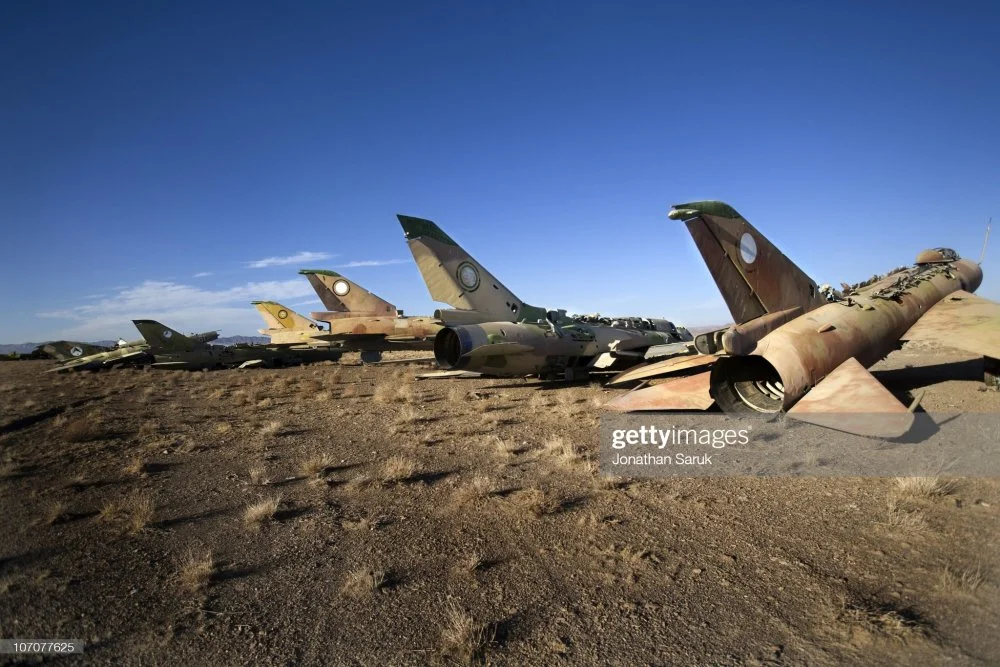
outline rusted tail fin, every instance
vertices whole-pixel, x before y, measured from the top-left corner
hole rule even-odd
[[[798,307],[806,312],[827,302],[811,279],[733,208],[720,201],[701,201],[675,205],[669,213],[671,219],[684,221],[718,287],[736,323],[740,324],[767,314]]]
[[[321,270],[304,270],[298,272],[307,277],[325,307],[331,311],[344,312],[355,312],[361,314],[397,316],[397,307],[365,289],[356,283],[333,271]]]

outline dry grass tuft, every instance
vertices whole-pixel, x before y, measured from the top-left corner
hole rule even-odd
[[[227,393],[227,389],[220,387],[208,394],[209,399],[217,400],[226,397]]]
[[[43,520],[46,525],[52,525],[63,521],[67,515],[68,504],[62,501],[54,501],[48,506]]]
[[[351,572],[347,577],[342,587],[342,592],[351,597],[362,597],[373,593],[383,588],[388,582],[388,574],[384,570],[374,569],[360,569]]]
[[[497,451],[499,453],[504,456],[515,456],[525,451],[525,447],[516,443],[513,439],[507,438],[503,438],[499,436],[493,436],[488,440]]]
[[[921,629],[916,622],[906,617],[894,609],[872,609],[850,605],[846,605],[840,615],[841,620],[860,627],[872,634],[881,635],[903,642],[911,635],[920,633]]]
[[[409,405],[406,405],[400,409],[396,421],[397,424],[411,424],[420,421],[420,414],[415,408]]]
[[[399,402],[408,403],[412,403],[418,398],[412,384],[404,384],[398,388],[395,399]]]
[[[931,477],[896,477],[895,482],[898,492],[902,495],[921,498],[929,498],[948,495],[954,491],[955,485],[954,480],[940,480],[937,476]]]
[[[381,384],[375,391],[372,398],[376,403],[390,403],[396,400],[396,391],[395,387],[389,384]]]
[[[307,477],[320,475],[324,473],[335,465],[335,460],[333,456],[327,453],[314,455],[300,463],[299,470],[302,475]]]
[[[271,421],[260,428],[260,433],[265,436],[274,436],[278,435],[284,425],[279,421]]]
[[[142,492],[135,492],[128,496],[122,508],[130,534],[135,534],[143,530],[152,520],[155,510],[155,506],[152,499],[149,495]]]
[[[478,552],[472,552],[459,563],[459,569],[465,573],[472,574],[480,570],[486,565],[487,561],[484,555]]]
[[[543,443],[543,448],[545,452],[552,456],[557,457],[560,462],[567,465],[572,465],[578,463],[584,459],[581,449],[577,443],[560,436],[553,435],[547,438]]]
[[[69,442],[85,442],[100,439],[106,435],[105,431],[100,427],[98,422],[88,417],[78,417],[69,421],[61,431],[63,439]]]
[[[341,393],[341,398],[355,398],[358,394],[358,389],[356,384],[347,384],[343,389]]]
[[[895,531],[905,533],[912,533],[919,532],[927,528],[926,520],[922,512],[918,510],[911,510],[904,507],[894,499],[888,500],[887,515],[885,524]]]
[[[208,588],[216,571],[216,564],[213,556],[210,551],[199,553],[189,548],[180,561],[177,579],[182,589],[189,593],[199,593]]]
[[[256,485],[266,485],[269,481],[266,477],[266,468],[260,463],[250,466],[248,472],[251,484]]]
[[[256,409],[265,409],[273,407],[274,401],[269,397],[259,400],[256,404]]]
[[[7,479],[15,477],[20,473],[20,467],[17,462],[10,460],[4,460],[0,465],[0,479]]]
[[[331,391],[324,391],[319,392],[315,394],[314,399],[319,402],[324,402],[329,401],[332,397]]]
[[[528,402],[528,405],[533,408],[541,408],[550,407],[551,403],[546,393],[541,391],[535,391],[531,396]]]
[[[215,424],[214,429],[215,433],[219,435],[223,435],[230,432],[232,429],[232,425],[228,422],[219,422]]]
[[[140,456],[134,456],[124,468],[124,473],[135,476],[142,476],[148,473],[148,467],[146,461]]]
[[[160,428],[159,422],[152,420],[148,420],[143,422],[138,430],[138,435],[141,437],[148,437],[156,434]]]
[[[536,488],[519,494],[519,500],[525,509],[537,518],[557,513],[562,509],[564,503],[562,499],[554,494],[546,492]]]
[[[452,601],[446,608],[444,615],[444,624],[441,630],[441,655],[447,660],[462,664],[471,664],[481,660],[486,649],[494,641],[494,633],[485,625],[477,622],[474,617]]]
[[[380,481],[386,484],[399,483],[412,479],[417,473],[419,468],[417,464],[413,461],[400,456],[393,456],[386,460],[381,469],[379,477]]]
[[[973,594],[985,581],[986,577],[981,564],[977,563],[976,565],[959,570],[947,567],[941,572],[940,587],[948,592],[957,593]]]
[[[494,481],[487,475],[481,473],[475,475],[468,483],[460,487],[455,491],[455,500],[457,504],[461,505],[481,499],[484,499],[495,493],[497,489]]]
[[[374,480],[367,474],[360,474],[347,481],[346,488],[351,491],[357,491],[370,487],[374,484]]]
[[[255,503],[248,505],[244,514],[244,520],[245,524],[252,528],[259,529],[263,524],[272,520],[280,505],[282,496],[278,495],[263,499]]]

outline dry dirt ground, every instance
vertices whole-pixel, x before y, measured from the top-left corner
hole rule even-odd
[[[775,478],[608,480],[596,474],[599,404],[613,396],[596,383],[549,388],[524,380],[414,380],[415,366],[322,365],[293,369],[202,372],[121,370],[67,375],[43,374],[49,362],[0,363],[0,493],[4,529],[0,549],[0,637],[83,639],[87,651],[61,663],[128,664],[656,664],[662,665],[997,664],[1000,660],[997,539],[1000,481],[989,479],[934,480]],[[1000,411],[1000,393],[979,391],[982,363],[959,354],[923,349],[899,351],[877,367],[880,378],[903,397],[924,386],[927,410]]]

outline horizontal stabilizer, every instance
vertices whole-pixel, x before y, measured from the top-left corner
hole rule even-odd
[[[850,358],[823,379],[788,411],[787,417],[844,432],[866,436],[887,438],[898,437],[909,431],[914,419],[913,414],[900,402],[854,358]]]
[[[644,358],[648,360],[678,355],[685,355],[694,351],[694,347],[693,342],[679,342],[666,344],[650,346],[644,354]]]
[[[424,373],[416,374],[414,378],[421,379],[439,379],[462,378],[473,378],[480,377],[482,374],[473,371],[455,370],[440,370]]]
[[[667,376],[684,372],[690,369],[713,364],[718,358],[713,355],[687,355],[675,357],[658,362],[637,367],[624,371],[610,380],[607,384],[611,386],[621,385],[629,382]]]
[[[376,366],[418,363],[430,363],[435,361],[435,356],[424,356],[422,357],[396,358],[392,359],[383,359],[380,361],[371,363],[370,365]]]
[[[947,296],[927,311],[900,339],[907,341],[932,341],[944,346],[957,348],[988,357],[1000,358],[1000,304],[961,290]]]
[[[706,410],[712,406],[714,401],[710,395],[710,371],[673,379],[658,384],[629,392],[605,404],[605,409],[622,412],[672,410]]]

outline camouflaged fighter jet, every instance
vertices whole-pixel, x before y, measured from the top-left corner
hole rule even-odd
[[[610,384],[670,377],[666,381],[633,391],[610,402],[606,407],[623,411],[707,409],[716,403],[725,412],[753,414],[787,412],[787,417],[855,434],[894,438],[910,430],[919,398],[909,407],[903,404],[866,370],[897,348],[900,341],[930,340],[985,356],[985,381],[995,384],[1000,363],[1000,304],[973,295],[983,278],[980,264],[960,258],[952,249],[940,248],[922,251],[913,264],[838,291],[827,285],[818,286],[733,208],[719,201],[703,201],[673,206],[669,218],[683,221],[702,255],[735,320],[734,326],[697,336],[695,344],[701,355],[674,359],[628,370]]]
[[[39,350],[55,360],[63,362],[112,350],[112,348],[82,342],[70,341],[53,341],[39,346],[36,350]]]
[[[338,350],[319,349],[306,346],[300,347],[238,344],[230,346],[212,345],[204,339],[186,336],[154,320],[133,320],[134,324],[149,344],[149,351],[153,358],[151,368],[193,370],[232,367],[246,368],[259,366],[270,367],[290,366],[305,363],[339,359],[342,353]]]
[[[69,342],[66,350],[62,341],[46,345],[43,349],[50,354],[63,356],[60,364],[45,372],[62,372],[82,370],[98,370],[124,364],[143,364],[151,359],[148,353],[149,345],[143,340],[128,342],[120,341],[118,347],[114,349],[87,353],[88,349],[99,348],[95,346]],[[52,351],[47,350],[51,345]]]
[[[438,365],[447,370],[466,370],[501,376],[539,375],[543,379],[583,379],[591,371],[628,367],[644,361],[650,348],[656,348],[659,356],[689,352],[690,333],[678,331],[670,321],[638,318],[624,318],[607,324],[569,317],[564,310],[547,310],[527,304],[516,296],[434,223],[428,220],[398,215],[411,251],[433,299],[451,305],[454,309],[437,310],[434,316],[446,326],[435,336],[434,351]]]
[[[345,350],[361,352],[361,360],[367,364],[381,361],[381,353],[385,351],[418,350],[433,350],[434,337],[442,327],[431,317],[407,316],[393,305],[338,273],[332,271],[303,269],[298,272],[307,277],[322,302],[330,310],[310,313],[313,319],[328,325],[329,329],[322,339],[341,344]]]

